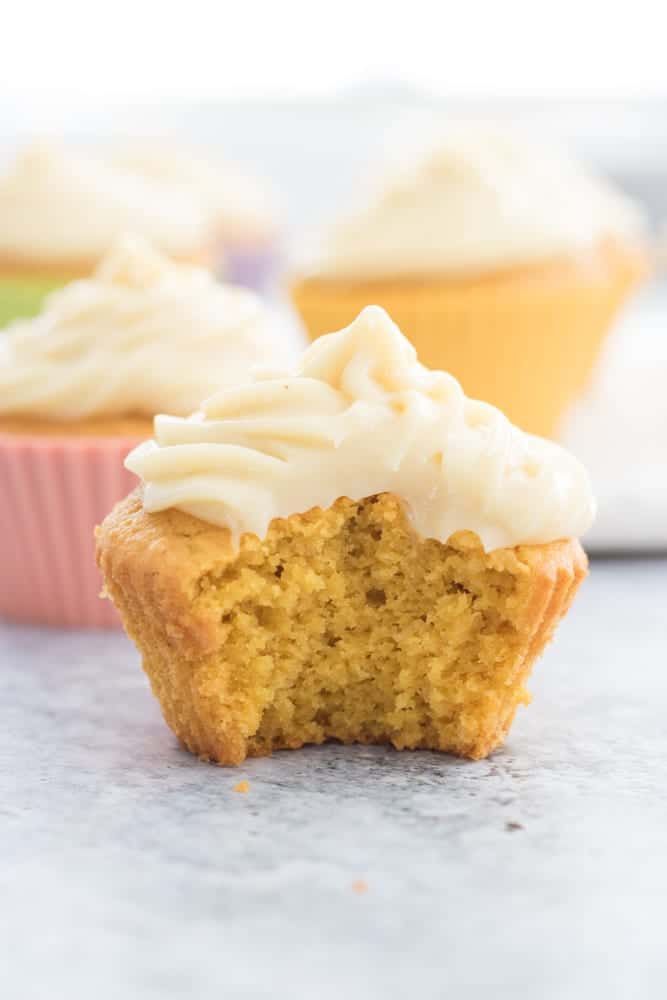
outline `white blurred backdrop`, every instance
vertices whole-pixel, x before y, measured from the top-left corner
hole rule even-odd
[[[643,202],[656,238],[667,223],[667,61],[664,57],[663,15],[654,1],[636,0],[632,5],[585,0],[440,3],[286,2],[118,2],[100,5],[64,0],[54,6],[27,0],[4,12],[0,69],[0,161],[24,141],[38,136],[102,142],[121,137],[175,137],[212,146],[272,182],[282,201],[286,241],[290,246],[339,211],[365,171],[410,132],[459,118],[502,119],[564,143]],[[629,308],[611,337],[590,395],[577,413],[577,428],[568,430],[568,441],[591,466],[602,509],[597,538],[600,547],[667,548],[667,394],[655,391],[667,378],[667,289],[660,273]]]

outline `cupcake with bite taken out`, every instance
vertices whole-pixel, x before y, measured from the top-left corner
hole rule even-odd
[[[325,740],[444,750],[476,759],[502,744],[518,706],[529,700],[525,685],[533,664],[567,610],[586,572],[586,558],[577,539],[591,524],[594,508],[588,477],[576,459],[554,443],[521,432],[491,405],[467,399],[453,376],[421,366],[414,349],[382,309],[370,306],[347,328],[312,344],[296,369],[256,375],[245,384],[221,389],[188,418],[157,417],[154,438],[128,456],[127,465],[144,483],[110,513],[98,531],[97,556],[107,590],[137,646],[166,719],[184,745],[197,755],[225,764]]]
[[[372,301],[387,308],[426,364],[453,372],[469,395],[496,404],[520,427],[536,434],[555,436],[563,412],[584,390],[606,334],[620,307],[648,269],[642,214],[625,196],[563,155],[496,128],[472,127],[453,129],[448,138],[389,175],[358,212],[347,217],[324,236],[321,251],[292,282],[292,297],[311,338],[350,322],[364,304]]]
[[[132,448],[150,434],[154,415],[163,411],[184,417],[221,385],[243,380],[253,368],[290,356],[260,302],[250,291],[220,284],[205,269],[174,263],[137,240],[125,240],[107,255],[91,278],[74,282],[49,296],[39,317],[12,323],[0,340],[0,516],[3,571],[0,577],[0,618],[72,626],[108,626],[118,623],[112,607],[98,598],[101,584],[94,565],[93,528],[137,480],[123,466],[123,459]]]
[[[214,264],[213,229],[210,214],[192,193],[170,183],[149,182],[127,169],[107,163],[93,153],[54,144],[36,144],[23,150],[0,175],[0,328],[15,318],[37,315],[47,294],[75,279],[90,276],[105,253],[128,231],[139,234],[167,256],[185,263]]]

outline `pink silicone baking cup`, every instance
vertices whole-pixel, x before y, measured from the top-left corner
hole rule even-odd
[[[0,617],[18,622],[77,628],[120,628],[120,621],[111,603],[100,598],[102,581],[95,563],[94,530],[114,505],[137,485],[136,477],[124,468],[123,460],[138,441],[126,438],[61,438],[0,434]]]

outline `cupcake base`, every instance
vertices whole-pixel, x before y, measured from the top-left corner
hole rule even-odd
[[[148,432],[124,437],[121,424],[115,436],[98,437],[99,427],[82,425],[88,434],[78,437],[59,431],[57,425],[42,424],[39,435],[33,422],[7,421],[0,424],[0,550],[3,570],[0,574],[0,617],[17,622],[77,628],[116,628],[120,623],[114,608],[100,597],[102,582],[94,561],[94,530],[115,503],[136,486],[136,478],[122,466],[127,454]],[[129,423],[137,432],[139,421]]]
[[[146,515],[139,490],[116,507],[98,531],[98,559],[108,591],[143,656],[143,662],[168,723],[189,751],[223,764],[238,764],[247,757],[333,740],[441,750],[472,758],[484,757],[503,741],[518,706],[530,700],[524,685],[533,664],[566,611],[587,571],[585,555],[575,540],[484,552],[476,536],[462,531],[445,544],[416,537],[400,499],[387,493],[358,502],[342,498],[330,508],[273,521],[265,541],[246,534],[236,554],[228,531],[174,510]]]
[[[357,281],[312,278],[293,285],[292,298],[311,339],[347,326],[366,304],[381,304],[417,349],[420,360],[429,367],[448,371],[460,381],[467,396],[495,404],[520,428],[536,434],[555,437],[563,411],[584,391],[605,336],[618,309],[648,269],[643,250],[606,243],[586,257],[498,274],[473,278],[452,279]]]

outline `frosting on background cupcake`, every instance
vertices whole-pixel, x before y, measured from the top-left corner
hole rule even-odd
[[[450,135],[387,175],[360,209],[339,222],[326,235],[311,271],[327,276],[354,279],[471,272],[525,265],[584,252],[607,238],[635,241],[642,236],[643,219],[636,205],[604,179],[592,173],[561,152],[543,147],[507,130],[482,126],[454,129]]]
[[[231,239],[259,240],[272,236],[277,226],[277,208],[273,194],[267,186],[215,155],[201,151],[174,148],[162,143],[138,143],[124,146],[110,153],[110,162],[151,182],[165,183],[176,187],[200,200],[222,236]]]
[[[169,184],[199,200],[211,222],[214,234],[215,269],[223,279],[265,293],[270,289],[279,270],[281,258],[277,201],[272,190],[265,184],[210,151],[174,147],[159,141],[129,144],[110,153],[110,162],[134,173],[149,184]]]
[[[287,350],[258,299],[250,291],[217,283],[207,270],[173,263],[139,241],[130,239],[122,242],[104,259],[92,279],[78,281],[51,295],[41,316],[12,324],[0,340],[0,415],[26,415],[55,420],[70,420],[130,414],[152,416],[162,410],[187,415],[206,397],[221,386],[248,376],[254,366],[286,358]]]
[[[212,236],[211,213],[193,192],[165,180],[149,182],[138,174],[106,162],[92,154],[48,144],[36,144],[24,150],[0,177],[0,257],[11,261],[32,263],[96,261],[127,231],[138,233],[171,257],[197,258],[209,247]]]
[[[264,538],[271,520],[318,507],[325,510],[341,496],[356,500],[387,491],[404,498],[419,534],[445,542],[457,530],[474,530],[488,549],[527,543],[541,543],[582,534],[590,525],[595,508],[587,474],[578,461],[557,445],[519,431],[493,406],[467,399],[457,381],[447,373],[430,371],[418,363],[415,350],[380,307],[368,307],[346,330],[320,338],[304,355],[297,374],[261,378],[213,394],[191,418],[157,417],[154,438],[129,455],[126,466],[145,481],[144,507],[149,512],[174,507],[207,521],[229,527],[236,538],[248,531]]]

